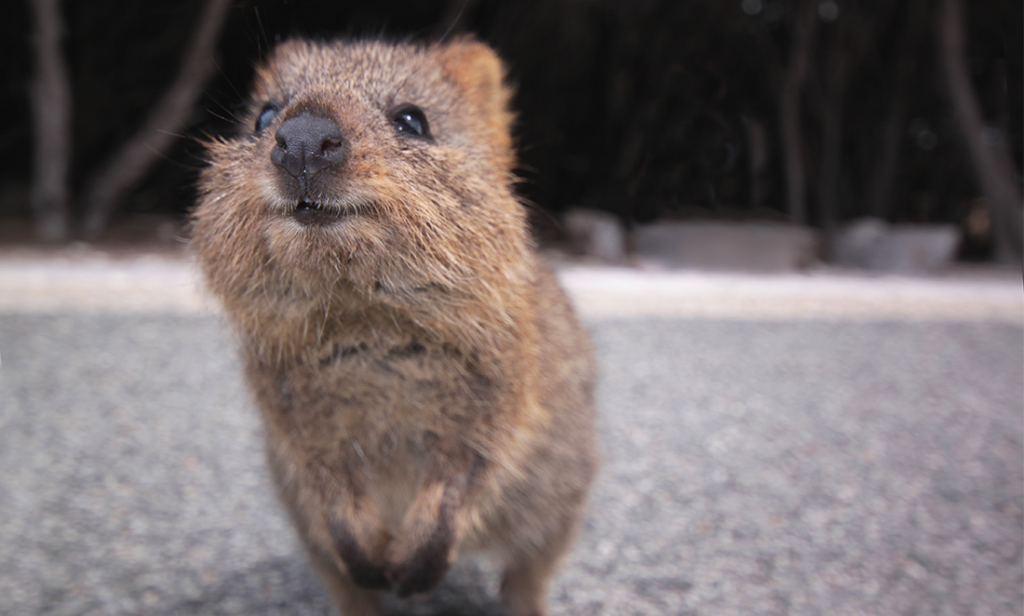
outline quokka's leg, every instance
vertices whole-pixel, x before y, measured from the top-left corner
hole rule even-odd
[[[520,550],[506,567],[501,584],[501,600],[509,616],[548,616],[547,599],[550,583],[562,560],[575,538],[575,522],[570,520],[561,527],[561,532],[553,532],[548,535],[548,541],[539,549]]]
[[[428,591],[441,580],[454,560],[460,537],[467,527],[466,517],[470,515],[467,505],[467,497],[471,489],[474,476],[481,467],[480,459],[468,451],[460,451],[452,455],[435,454],[429,463],[428,472],[417,496],[405,517],[400,530],[388,549],[386,557],[388,578],[400,596]]]
[[[333,559],[314,549],[309,549],[310,561],[328,591],[332,603],[339,616],[385,616],[378,591],[360,587],[349,577],[340,571]]]
[[[343,616],[378,616],[383,614],[378,591],[389,587],[384,568],[384,551],[391,538],[381,525],[379,511],[362,486],[354,481],[341,482],[342,476],[335,475],[334,496],[328,496],[323,486],[310,486],[295,479],[285,480],[296,475],[295,471],[288,472],[286,462],[272,454],[270,467],[282,499],[305,546],[313,567],[325,584],[336,610]]]

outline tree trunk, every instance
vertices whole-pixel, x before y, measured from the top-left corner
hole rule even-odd
[[[943,0],[940,12],[940,25],[939,50],[954,116],[966,145],[978,183],[990,208],[993,236],[997,260],[1020,264],[1024,248],[1024,216],[1021,194],[1013,180],[1012,167],[1005,139],[986,138],[986,131],[981,110],[974,92],[965,56],[964,16],[959,0]]]
[[[793,26],[793,36],[780,94],[780,127],[786,183],[787,207],[791,219],[798,224],[807,223],[806,200],[806,177],[803,158],[801,115],[801,94],[808,67],[814,32],[817,24],[816,3],[805,1],[798,4]]]
[[[897,67],[893,77],[892,95],[880,142],[879,151],[869,183],[865,210],[875,217],[886,219],[890,216],[889,199],[899,158],[910,102],[910,97],[916,65],[915,57],[928,21],[928,0],[915,0],[907,14],[907,22],[898,56]]]
[[[1005,81],[1007,101],[1008,129],[1011,138],[1014,172],[1019,182],[1024,173],[1021,148],[1024,143],[1024,40],[1020,25],[1024,20],[1024,4],[1017,2],[1006,2],[1000,16],[1005,54]]]
[[[71,98],[70,85],[60,43],[62,28],[59,0],[31,0],[34,17],[34,30],[32,39],[36,64],[35,74],[30,91],[34,140],[32,182],[30,200],[34,234],[40,239],[48,241],[60,241],[67,238],[69,229],[68,212],[69,191],[68,182],[71,147]]]
[[[180,71],[176,79],[150,112],[139,131],[123,145],[93,179],[86,194],[84,232],[87,238],[93,239],[102,234],[121,195],[142,177],[156,159],[168,148],[187,121],[196,99],[214,67],[212,56],[230,4],[230,0],[208,0],[203,9],[195,34],[186,47]]]
[[[830,45],[831,60],[826,67],[825,84],[823,102],[823,139],[821,171],[819,181],[819,205],[821,213],[821,223],[827,236],[831,236],[836,227],[839,210],[839,182],[842,166],[844,106],[846,79],[846,56],[844,23],[835,24],[834,38]]]

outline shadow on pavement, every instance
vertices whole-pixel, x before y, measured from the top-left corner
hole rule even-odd
[[[327,597],[318,579],[302,558],[276,558],[264,561],[228,577],[219,584],[206,590],[199,598],[183,601],[165,609],[155,609],[149,613],[174,616],[245,614],[251,616],[301,615],[334,616]],[[391,616],[495,616],[503,613],[499,602],[485,592],[487,584],[482,571],[473,565],[459,567],[427,597],[402,600],[390,595],[385,596],[384,601],[387,613]]]

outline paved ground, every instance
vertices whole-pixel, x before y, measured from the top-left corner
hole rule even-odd
[[[566,282],[583,301],[603,365],[599,404],[604,463],[582,537],[552,592],[553,614],[802,614],[1021,614],[1024,603],[1024,349],[1020,288],[1003,278],[918,281],[825,276],[818,279],[658,275],[603,286],[593,272],[577,272]],[[138,291],[139,301],[110,305],[81,285],[84,270],[0,265],[0,614],[327,614],[326,603],[273,497],[263,469],[257,422],[239,378],[233,347],[219,318],[190,295],[187,272],[171,263],[96,268],[96,279],[116,279],[127,296],[160,278],[181,283],[174,299]],[[395,614],[495,615],[496,578],[486,562],[460,568],[430,601],[391,603]]]

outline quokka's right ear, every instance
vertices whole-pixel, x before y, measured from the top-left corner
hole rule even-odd
[[[488,46],[470,37],[460,37],[441,47],[440,56],[446,77],[457,84],[470,104],[477,113],[487,142],[493,146],[502,167],[510,168],[512,164],[512,147],[511,126],[515,116],[509,109],[512,90],[505,82],[505,69],[497,54]]]

